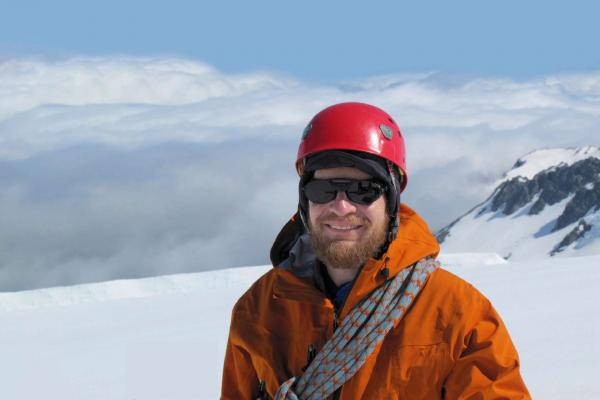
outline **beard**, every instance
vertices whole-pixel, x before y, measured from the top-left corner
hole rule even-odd
[[[362,225],[366,228],[366,232],[358,241],[333,239],[326,237],[322,227],[332,215],[323,215],[313,226],[309,218],[310,238],[315,251],[317,258],[330,268],[339,269],[359,269],[369,258],[374,257],[386,240],[389,217],[386,217],[383,222],[377,225],[373,225],[368,219],[360,218],[355,215],[349,215],[346,220],[349,224],[358,224]]]

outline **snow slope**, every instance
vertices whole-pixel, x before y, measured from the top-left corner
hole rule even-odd
[[[539,234],[540,230],[550,222],[555,220],[570,199],[570,197],[554,205],[546,207],[542,212],[536,215],[527,215],[530,203],[510,216],[506,216],[499,212],[486,214],[479,212],[485,205],[462,217],[460,221],[453,226],[451,232],[442,244],[443,251],[455,252],[468,250],[474,252],[487,252],[494,251],[503,257],[513,260],[547,257],[554,247],[573,228],[568,226],[560,230],[543,235]]]
[[[4,294],[0,294],[0,341],[3,345],[0,361],[0,399],[24,399],[101,400],[217,399],[231,307],[252,282],[270,268],[262,266],[125,281],[118,281]],[[538,260],[530,262],[506,262],[496,254],[442,254],[446,267],[471,282],[490,298],[503,317],[520,352],[524,377],[535,399],[600,399],[600,381],[596,378],[600,368],[600,305],[596,294],[600,285],[600,256]]]
[[[489,198],[439,232],[438,237],[445,252],[492,252],[511,260],[520,261],[554,256],[561,257],[586,256],[600,253],[600,192],[597,184],[600,180],[600,148],[592,146],[577,148],[565,148],[537,150],[522,157],[497,183]]]

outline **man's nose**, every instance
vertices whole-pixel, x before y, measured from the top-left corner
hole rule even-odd
[[[331,202],[330,207],[333,212],[337,215],[342,216],[352,213],[356,212],[356,205],[350,201],[344,191],[338,191],[336,194],[336,198]]]

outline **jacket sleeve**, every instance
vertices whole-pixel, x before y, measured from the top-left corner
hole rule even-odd
[[[221,395],[221,400],[241,400],[248,399],[255,400],[258,396],[258,378],[251,362],[250,356],[246,350],[232,343],[232,333],[230,332],[225,357],[222,380]]]
[[[466,321],[464,334],[459,337],[461,344],[456,347],[458,351],[456,361],[444,384],[443,393],[445,399],[531,399],[520,373],[520,364],[517,352],[511,340],[503,321],[486,298],[477,293],[475,303],[464,313]]]

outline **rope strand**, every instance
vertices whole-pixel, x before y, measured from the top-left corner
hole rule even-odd
[[[358,371],[392,327],[400,321],[425,284],[430,274],[440,266],[439,262],[430,258],[425,258],[411,267],[405,269],[376,289],[352,310],[339,327],[299,378],[293,377],[282,383],[275,395],[275,400],[313,400],[324,399],[331,395]]]

